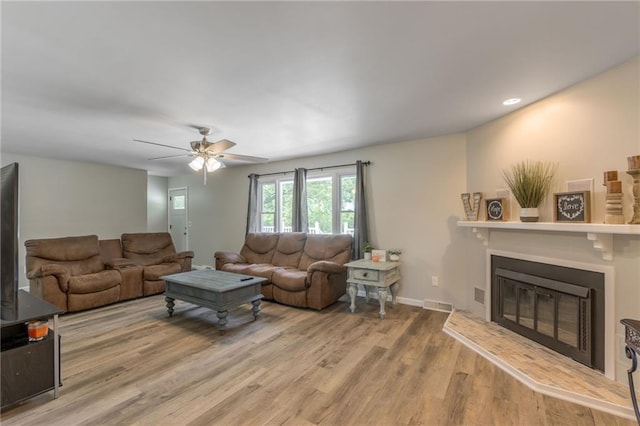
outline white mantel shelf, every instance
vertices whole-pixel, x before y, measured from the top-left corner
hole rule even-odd
[[[624,224],[616,225],[612,224],[578,223],[536,222],[523,222],[511,221],[507,222],[495,221],[461,221],[456,222],[458,226],[471,228],[478,238],[483,240],[483,245],[488,246],[490,234],[490,230],[515,230],[535,232],[560,232],[581,233],[586,234],[588,240],[593,242],[594,248],[602,253],[602,258],[609,261],[613,260],[613,235],[640,235],[640,225],[634,225]]]

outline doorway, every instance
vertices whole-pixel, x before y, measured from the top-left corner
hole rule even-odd
[[[169,190],[168,226],[176,251],[179,252],[188,250],[188,193],[187,188],[174,188]]]

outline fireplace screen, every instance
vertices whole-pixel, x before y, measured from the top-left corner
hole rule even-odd
[[[596,291],[590,287],[499,267],[494,267],[492,277],[492,320],[526,337],[589,366],[603,370],[601,356],[596,356],[602,351],[594,349],[594,343],[599,340],[593,331],[599,328],[593,326],[595,299]]]

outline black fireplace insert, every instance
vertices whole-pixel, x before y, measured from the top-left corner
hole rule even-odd
[[[597,272],[493,255],[491,263],[492,267],[491,281],[492,289],[491,316],[493,321],[513,331],[597,370],[604,371],[604,274]]]

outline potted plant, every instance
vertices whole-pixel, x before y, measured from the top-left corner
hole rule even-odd
[[[521,207],[520,218],[522,222],[534,222],[539,220],[538,207],[544,200],[549,191],[554,180],[557,168],[555,164],[539,161],[525,161],[512,165],[511,170],[503,170],[503,175],[506,182],[516,200]]]
[[[366,260],[370,260],[371,258],[371,253],[374,248],[372,244],[371,243],[367,241],[368,242],[365,242],[363,246],[364,258]]]
[[[402,254],[402,253],[401,249],[393,248],[395,249],[390,249],[388,250],[389,256],[389,260],[392,261],[399,261],[400,259],[400,254]]]

